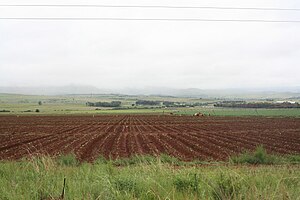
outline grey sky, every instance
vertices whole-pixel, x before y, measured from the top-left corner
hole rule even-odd
[[[183,22],[107,21],[8,21],[0,20],[0,86],[43,86],[77,84],[92,85],[100,88],[149,87],[200,88],[204,89],[221,88],[300,86],[300,23],[247,23],[225,22]],[[260,19],[283,20],[300,20],[300,12],[270,11],[207,10],[175,9],[107,8],[14,8],[0,7],[0,17],[119,17],[142,18],[198,18],[221,19]],[[293,0],[269,0],[261,1],[257,0],[239,1],[167,1],[135,1],[124,0],[116,1],[26,1],[26,4],[78,4],[140,5],[207,6],[258,7],[300,8],[300,3]],[[24,1],[8,1],[1,0],[0,4],[25,4]]]

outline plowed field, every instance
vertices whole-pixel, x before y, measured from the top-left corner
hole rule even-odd
[[[227,159],[229,155],[240,153],[243,149],[254,149],[257,145],[262,144],[270,152],[281,154],[291,154],[300,153],[300,119],[292,118],[216,117],[205,117],[153,115],[121,115],[117,116],[107,115],[101,116],[22,116],[18,117],[14,116],[0,116],[0,159],[18,159],[24,156],[40,153],[53,155],[64,153],[74,152],[80,160],[92,161],[100,155],[102,155],[108,158],[128,157],[135,154],[144,154],[157,155],[163,153],[185,160],[199,159],[204,160],[223,160]]]

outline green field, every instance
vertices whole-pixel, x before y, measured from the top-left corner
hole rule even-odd
[[[295,108],[289,109],[251,109],[227,108],[213,107],[213,103],[217,101],[213,99],[178,98],[174,97],[148,96],[137,96],[115,95],[75,95],[53,96],[16,95],[4,94],[0,94],[0,111],[6,110],[11,112],[0,112],[0,115],[50,115],[73,114],[148,114],[166,114],[171,113],[179,115],[192,115],[197,112],[200,112],[208,115],[217,116],[272,116],[295,117],[300,117],[300,109]],[[207,106],[188,107],[176,108],[166,108],[139,106],[132,106],[138,99],[168,101],[202,103],[207,103]],[[86,102],[109,101],[115,101],[117,100],[122,102],[122,107],[115,110],[111,108],[98,108],[98,110],[94,107],[89,107],[85,105]],[[37,104],[42,100],[42,105]],[[36,109],[40,110],[37,114]]]
[[[247,108],[249,109],[235,108],[218,108],[214,107],[216,108],[203,108],[185,109],[179,110],[179,112],[177,113],[184,114],[193,114],[196,112],[200,112],[206,114],[208,114],[214,116],[275,116],[296,117],[300,117],[300,109],[255,109]]]

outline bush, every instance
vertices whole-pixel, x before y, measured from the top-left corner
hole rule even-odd
[[[74,154],[70,153],[72,154],[63,155],[59,156],[57,162],[58,160],[58,164],[60,165],[67,166],[76,166],[80,163],[79,162]]]
[[[241,164],[245,163],[252,164],[274,164],[276,160],[276,157],[272,155],[267,154],[267,153],[263,146],[261,145],[256,148],[256,149],[253,153],[249,152],[246,152],[238,156],[232,157],[231,159],[233,163]]]
[[[40,110],[38,109],[36,109],[35,112],[40,112]]]

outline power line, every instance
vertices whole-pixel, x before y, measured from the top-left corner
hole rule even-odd
[[[300,11],[300,8],[286,8],[256,7],[232,7],[212,6],[174,6],[154,5],[107,5],[87,4],[37,4],[9,4],[5,5],[0,5],[0,7],[92,7],[113,8],[152,8],[173,9],[210,9],[231,10],[253,10],[272,11]]]
[[[23,17],[25,18],[17,17],[0,17],[0,20],[28,20],[49,21],[179,21],[186,22],[184,21],[199,22],[247,22],[268,23],[300,23],[300,20],[273,20],[253,19],[213,19],[193,18],[104,18],[100,17],[88,18],[74,17],[76,18],[62,17],[54,17],[56,18],[50,17]]]

